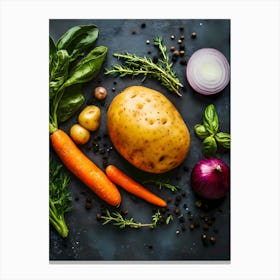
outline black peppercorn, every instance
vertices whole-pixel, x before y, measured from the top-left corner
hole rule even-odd
[[[194,230],[195,226],[192,222],[189,226],[190,230]]]
[[[136,34],[136,29],[132,29],[131,32],[132,34]]]
[[[171,52],[175,51],[175,47],[173,46],[171,46],[170,49]]]
[[[191,36],[192,38],[196,38],[196,32],[192,32]]]
[[[141,28],[145,28],[146,26],[145,22],[144,24],[143,22],[141,25]]]
[[[184,31],[184,27],[182,26],[180,26],[179,30],[182,31]]]
[[[187,63],[187,62],[185,58],[181,58],[180,61],[181,66],[182,65],[186,65]]]
[[[176,38],[174,37],[176,36],[172,35],[170,36],[171,40],[174,40]]]
[[[211,235],[210,240],[212,244],[216,243],[216,239],[213,235],[212,237]]]

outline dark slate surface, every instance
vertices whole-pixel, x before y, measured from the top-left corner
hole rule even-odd
[[[208,209],[201,210],[195,204],[198,199],[191,190],[190,183],[190,172],[195,163],[203,158],[201,141],[195,137],[193,128],[195,124],[200,123],[203,112],[207,105],[213,103],[216,107],[220,122],[221,131],[230,132],[230,84],[222,92],[214,96],[203,96],[193,91],[188,84],[185,78],[185,66],[176,61],[174,68],[185,88],[182,92],[183,96],[179,97],[169,92],[155,80],[149,79],[142,83],[140,79],[120,78],[109,76],[104,76],[103,69],[97,78],[85,85],[83,89],[86,99],[86,104],[97,104],[102,110],[101,126],[97,132],[93,133],[90,142],[81,148],[99,167],[103,169],[103,156],[101,152],[93,153],[94,137],[100,136],[99,145],[109,157],[108,162],[116,165],[141,183],[149,178],[166,180],[181,187],[180,191],[173,193],[166,189],[160,190],[154,186],[150,186],[151,190],[165,199],[172,198],[167,208],[172,214],[174,219],[169,225],[163,224],[154,229],[144,228],[138,230],[134,229],[121,230],[111,225],[102,225],[96,218],[96,214],[100,213],[102,207],[114,210],[107,206],[80,182],[73,176],[69,188],[73,197],[73,210],[65,216],[69,227],[69,237],[64,240],[50,227],[49,260],[112,261],[174,261],[197,260],[230,260],[230,194],[214,205],[207,203]],[[114,149],[106,133],[106,112],[113,97],[127,87],[133,85],[143,85],[159,91],[169,98],[180,112],[190,130],[191,138],[191,148],[188,156],[181,166],[165,174],[155,176],[141,171],[127,163]],[[94,46],[104,45],[109,48],[108,55],[103,68],[108,68],[118,62],[113,56],[114,52],[128,52],[152,57],[158,55],[157,49],[152,45],[153,37],[162,36],[168,48],[172,45],[178,48],[177,40],[183,33],[186,50],[185,57],[187,61],[193,52],[201,48],[210,47],[220,50],[230,62],[230,20],[182,20],[178,19],[158,20],[135,19],[119,20],[57,20],[50,20],[50,35],[56,40],[67,30],[71,27],[78,24],[97,24],[100,30],[99,37]],[[128,211],[127,218],[133,216],[137,221],[150,222],[156,208],[142,200],[136,198],[120,189],[122,196],[122,203],[120,208]],[[93,97],[93,90],[98,84],[108,88],[108,97],[104,103],[96,102]],[[184,190],[187,195],[181,199],[178,207],[184,218],[182,224],[174,212],[176,196],[180,196]],[[208,238],[213,234],[216,238],[216,243],[205,245],[200,238],[203,231],[207,233]],[[72,124],[77,122],[77,114],[60,127],[68,133]],[[213,217],[213,223],[207,231],[203,229],[203,212],[206,217]],[[230,165],[230,152],[220,150],[217,156]],[[189,226],[194,220],[189,220],[188,211],[200,222],[200,227],[190,230]],[[91,200],[91,209],[85,209],[86,198]],[[192,32],[196,32],[197,36],[194,40],[190,37]],[[175,40],[171,40],[170,35],[175,35]],[[136,34],[132,34],[132,29],[136,29]],[[151,44],[147,44],[145,40],[150,40]],[[145,28],[141,27],[142,23],[146,24]],[[179,30],[182,25],[184,30]],[[218,232],[214,231],[217,226]]]

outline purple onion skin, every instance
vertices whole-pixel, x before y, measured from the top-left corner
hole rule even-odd
[[[194,167],[191,173],[191,185],[195,193],[202,197],[206,199],[213,200],[223,198],[228,192],[230,188],[230,170],[227,164],[221,160],[217,158],[207,158],[198,162]]]

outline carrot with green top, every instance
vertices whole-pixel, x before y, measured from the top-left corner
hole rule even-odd
[[[132,194],[143,199],[152,204],[162,207],[166,207],[166,205],[167,205],[165,201],[148,190],[131,178],[125,174],[119,169],[113,165],[109,165],[106,169],[106,173],[109,179],[114,183],[120,186]]]
[[[115,184],[111,182],[103,171],[97,166],[86,156],[82,152],[74,143],[70,137],[66,133],[59,129],[57,129],[50,135],[52,146],[63,163],[71,172],[75,175],[87,186],[94,192],[102,199],[109,204],[113,206],[119,206],[121,202],[121,197],[120,193]]]

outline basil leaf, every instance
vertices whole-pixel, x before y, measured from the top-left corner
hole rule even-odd
[[[214,157],[216,155],[217,149],[217,144],[215,138],[213,136],[209,136],[203,140],[203,152],[206,157]]]
[[[74,84],[84,83],[89,81],[98,75],[99,72],[106,57],[108,48],[104,46],[99,46],[94,49],[83,59],[74,67],[70,74],[70,78],[64,83],[63,88],[68,87]]]
[[[217,114],[215,108],[216,107],[212,104],[211,104],[207,106],[204,112],[203,119],[203,124],[208,132],[211,134],[213,134],[217,133],[219,127],[219,123]]]
[[[85,99],[82,92],[82,85],[75,85],[66,89],[61,99],[57,110],[57,114],[58,122],[64,122],[70,118],[70,117],[76,113],[83,103],[84,103]]]
[[[98,37],[99,30],[97,26],[95,25],[78,25],[71,28],[62,35],[59,39],[57,43],[57,48],[60,49],[66,49],[71,57],[70,61],[73,61],[80,56],[84,55],[86,50],[91,47]]]
[[[49,87],[49,91],[50,97],[51,98],[56,94],[63,84],[67,79],[68,73],[69,61],[70,59],[67,51],[65,50],[59,50],[54,54],[50,67]]]
[[[220,132],[215,135],[215,138],[218,144],[219,144],[223,147],[229,149],[230,149],[231,138],[230,134],[222,132]]]
[[[209,136],[210,135],[208,131],[206,129],[204,125],[200,125],[199,124],[195,125],[194,129],[197,136],[201,139],[203,139]]]

